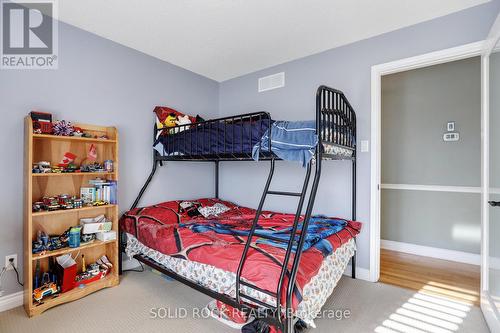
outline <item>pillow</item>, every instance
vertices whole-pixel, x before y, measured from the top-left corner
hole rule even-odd
[[[198,211],[206,218],[210,217],[211,216],[216,216],[230,210],[230,208],[221,203],[217,203],[212,206],[207,206],[198,208]]]
[[[160,106],[156,106],[153,111],[156,115],[156,121],[158,130],[159,129],[167,127],[171,127],[175,126],[175,121],[182,117],[187,116],[186,115],[174,109],[168,107]],[[204,121],[200,116],[192,116],[188,115],[189,119],[193,124],[197,122]]]
[[[186,214],[190,217],[194,217],[202,214],[198,211],[198,207],[202,205],[198,202],[190,201],[183,201],[179,203],[179,207],[178,211],[182,214],[182,213]]]

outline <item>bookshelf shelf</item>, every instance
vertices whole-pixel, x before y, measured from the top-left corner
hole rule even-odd
[[[34,177],[54,177],[75,176],[80,176],[85,177],[83,176],[100,177],[104,177],[113,176],[116,174],[113,172],[67,172],[65,173],[32,173],[33,178]]]
[[[98,143],[108,143],[112,144],[117,143],[117,140],[111,139],[88,138],[80,137],[66,136],[62,136],[43,134],[33,134],[33,139],[38,140],[43,139],[52,140],[65,141],[69,141],[84,142],[89,143],[93,142]]]
[[[45,196],[56,196],[62,194],[67,194],[71,196],[80,196],[81,187],[89,187],[97,177],[112,183],[118,181],[119,171],[118,146],[118,133],[116,128],[74,123],[73,125],[81,128],[86,132],[98,137],[105,135],[110,139],[70,137],[40,134],[33,134],[33,125],[29,115],[25,120],[25,133],[24,190],[25,194],[24,203],[24,261],[25,265],[24,274],[24,308],[30,317],[41,313],[52,307],[78,299],[103,288],[115,286],[119,283],[118,270],[118,240],[104,241],[95,240],[76,248],[64,248],[39,254],[32,254],[32,242],[36,237],[37,233],[40,229],[50,235],[59,235],[70,227],[79,224],[79,219],[104,214],[112,223],[112,229],[118,233],[118,205],[112,204],[62,210],[32,212],[32,203],[38,201]],[[42,273],[49,269],[49,259],[63,254],[84,254],[87,264],[94,262],[105,254],[112,264],[116,264],[104,279],[90,283],[83,288],[77,288],[45,299],[40,303],[34,301],[32,296],[34,285],[35,266],[39,266]],[[106,160],[113,160],[114,172],[45,173],[41,174],[32,173],[33,164],[42,161],[47,161],[54,165],[58,164],[66,151],[78,156],[74,163],[79,164],[85,163],[86,153],[92,145],[97,149],[97,162],[101,163]],[[77,259],[77,271],[81,272],[81,263]]]
[[[67,292],[61,294],[57,294],[46,299],[44,299],[42,303],[34,303],[32,311],[33,315],[39,314],[55,306],[76,300],[86,296],[92,293],[107,287],[115,286],[119,283],[119,279],[117,275],[111,274],[100,280],[90,283],[83,288],[77,287]]]
[[[107,245],[105,244],[116,242],[114,241],[106,241],[94,240],[93,242],[88,244],[84,244],[79,247],[75,248],[69,248],[69,247],[47,252],[43,254],[32,254],[32,260],[34,260],[46,258],[54,256],[57,256],[77,251],[81,251],[87,249],[100,246]]]
[[[107,205],[87,207],[86,207],[75,209],[58,210],[50,211],[34,212],[32,213],[32,217],[44,216],[57,215],[74,213],[75,214],[82,212],[97,210],[105,208],[113,208],[118,206],[111,204]]]

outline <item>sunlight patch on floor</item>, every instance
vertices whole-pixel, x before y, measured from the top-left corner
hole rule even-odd
[[[451,333],[458,330],[479,297],[475,292],[465,289],[434,282],[429,282],[383,321],[382,324],[375,328],[374,332],[379,333]]]

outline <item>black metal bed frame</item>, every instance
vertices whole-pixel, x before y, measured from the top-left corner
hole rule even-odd
[[[139,261],[213,298],[246,312],[255,312],[255,305],[266,310],[263,320],[281,329],[285,333],[293,333],[295,322],[292,312],[292,296],[306,233],[301,232],[297,240],[300,218],[307,195],[309,182],[314,167],[314,176],[307,203],[301,230],[306,230],[311,216],[321,175],[323,159],[352,160],[352,220],[356,220],[356,115],[348,100],[341,91],[320,85],[316,94],[316,132],[318,136],[318,144],[315,151],[315,166],[312,159],[307,166],[301,192],[289,192],[269,190],[275,169],[275,161],[280,159],[272,151],[271,138],[269,134],[268,151],[261,151],[259,159],[270,161],[269,174],[236,273],[236,298],[215,292],[183,277],[143,255],[133,256]],[[263,236],[272,240],[286,243],[287,247],[276,292],[261,289],[241,278],[247,256],[267,195],[293,196],[299,198],[290,239],[286,241],[270,236]],[[215,163],[215,197],[219,198],[219,161],[247,161],[252,160],[251,152],[244,151],[242,141],[240,147],[224,143],[223,149],[213,149],[210,142],[196,142],[193,146],[193,137],[191,137],[190,147],[183,147],[185,154],[160,154],[153,149],[153,167],[131,208],[135,209],[159,166],[168,161],[203,161]],[[168,129],[174,133],[189,129],[189,135],[196,135],[196,131],[216,128],[223,124],[223,134],[226,139],[226,125],[247,122],[259,121],[262,127],[263,120],[270,130],[272,121],[269,112],[256,112],[204,121],[193,125],[181,125]],[[241,292],[241,285],[254,289],[276,298],[276,305],[267,304]],[[325,153],[323,143],[352,151],[351,156],[341,156]],[[125,245],[122,239],[122,231],[120,226],[119,270],[122,274],[121,260]],[[281,303],[283,285],[287,276],[288,279],[285,310]],[[351,260],[352,278],[356,276],[356,252]],[[176,135],[167,135],[167,146],[170,142],[175,146]],[[291,265],[292,269],[288,269],[294,245],[296,249]],[[199,151],[199,145],[208,145],[208,151]],[[159,132],[164,130],[155,128],[154,139],[156,139]],[[248,143],[252,146],[252,134]],[[237,133],[231,133],[233,138]]]

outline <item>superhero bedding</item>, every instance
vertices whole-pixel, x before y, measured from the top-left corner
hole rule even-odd
[[[153,146],[155,150],[163,156],[188,155],[212,155],[233,153],[252,155],[253,159],[258,160],[260,153],[269,152],[269,119],[259,119],[258,120],[238,122],[234,123],[218,122],[207,124],[201,123],[179,133],[158,135]],[[300,162],[304,167],[313,157],[318,141],[315,121],[271,121],[271,140],[272,150],[280,159]],[[352,151],[323,141],[323,153],[346,157],[352,156]],[[332,133],[325,133],[324,137],[338,138],[345,135],[335,131]],[[327,127],[326,131],[331,131]]]
[[[236,272],[252,221],[255,215],[255,210],[217,199],[202,199],[192,202],[170,201],[148,207],[134,209],[124,214],[120,221],[122,230],[127,233],[126,253],[130,256],[141,254],[150,258],[178,274],[216,292],[235,297]],[[360,231],[362,223],[314,215],[311,219],[298,272],[292,301],[295,314],[308,325],[314,327],[314,319],[337,284],[355,250],[354,238]],[[294,220],[294,215],[264,211],[259,218],[259,226],[242,273],[243,279],[254,284],[262,290],[276,291],[283,259],[286,251],[282,243],[257,237],[266,234],[285,239],[289,238],[290,230]],[[277,303],[274,298],[263,292],[241,286],[243,292],[261,301],[272,305]],[[285,305],[285,289],[280,303]]]

